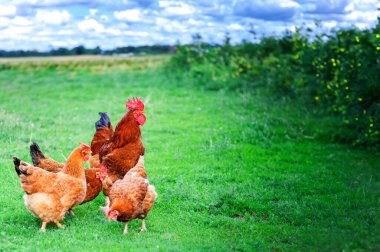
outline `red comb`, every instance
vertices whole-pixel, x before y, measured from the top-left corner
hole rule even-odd
[[[80,147],[81,145],[82,149],[90,149],[92,148],[88,145],[84,143],[80,142]]]
[[[140,98],[132,98],[127,101],[126,105],[129,110],[131,110],[135,109],[143,111],[144,109],[144,104],[141,100]]]

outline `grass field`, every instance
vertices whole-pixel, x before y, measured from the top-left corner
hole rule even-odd
[[[328,130],[328,120],[311,114],[306,108],[285,101],[275,101],[265,91],[259,90],[253,94],[203,91],[188,80],[172,78],[154,64],[137,61],[133,68],[119,68],[108,65],[73,68],[40,66],[7,67],[0,71],[0,138],[1,142],[0,163],[0,210],[0,251],[18,250],[23,251],[225,251],[235,250],[242,251],[264,250],[323,251],[380,250],[379,200],[380,192],[380,156],[318,139],[318,132]],[[132,96],[142,97],[146,104],[147,123],[141,128],[146,149],[145,163],[150,182],[155,185],[159,196],[147,219],[148,233],[137,234],[141,222],[137,220],[131,222],[128,236],[122,236],[123,223],[108,223],[99,208],[104,202],[104,196],[74,209],[76,217],[68,216],[62,223],[66,225],[65,231],[48,224],[47,233],[39,233],[41,221],[30,214],[23,205],[22,192],[12,164],[12,156],[16,155],[30,163],[28,143],[35,140],[45,153],[61,162],[80,141],[90,143],[99,111],[108,111],[114,126],[126,111],[125,101]]]

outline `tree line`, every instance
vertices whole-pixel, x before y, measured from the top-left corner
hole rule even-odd
[[[108,50],[103,50],[98,46],[94,48],[87,48],[82,45],[75,47],[70,49],[62,47],[43,52],[35,50],[0,50],[0,57],[21,57],[44,56],[59,56],[82,55],[144,55],[165,54],[175,52],[175,47],[168,45],[153,45],[135,46],[131,46],[119,47],[114,49]]]

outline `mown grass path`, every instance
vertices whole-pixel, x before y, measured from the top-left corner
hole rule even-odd
[[[142,71],[125,71],[105,68],[96,71],[86,70],[0,70],[0,138],[1,142],[0,171],[0,250],[57,251],[126,251],[133,250],[150,251],[301,250],[379,250],[379,194],[380,158],[370,153],[351,149],[342,145],[325,143],[314,138],[315,131],[322,130],[318,125],[319,119],[309,115],[306,110],[284,102],[272,103],[262,92],[253,95],[222,92],[208,92],[194,88],[190,80],[176,80],[157,69]],[[159,196],[147,220],[148,233],[137,234],[141,221],[131,221],[129,236],[122,236],[123,224],[114,222],[108,223],[99,208],[105,202],[102,194],[95,201],[75,208],[76,217],[68,216],[63,222],[66,226],[65,231],[49,225],[45,234],[39,232],[40,220],[32,216],[24,207],[19,182],[12,165],[12,156],[17,155],[24,160],[30,161],[28,147],[30,139],[37,142],[45,153],[61,162],[80,141],[90,143],[94,130],[94,123],[98,118],[98,111],[108,111],[114,126],[126,111],[125,101],[132,96],[142,97],[146,104],[147,123],[142,128],[146,154],[146,167],[151,184],[155,185]]]

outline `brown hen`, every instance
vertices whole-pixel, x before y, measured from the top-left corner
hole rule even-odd
[[[58,172],[50,172],[40,168],[28,164],[15,157],[13,161],[15,165],[15,169],[21,180],[21,188],[25,191],[24,202],[28,210],[34,215],[42,219],[41,231],[45,232],[47,222],[53,222],[60,228],[64,228],[59,222],[64,219],[65,213],[82,202],[86,194],[86,185],[84,169],[84,162],[87,161],[91,152],[89,145],[82,144],[72,152],[68,158],[62,170]]]
[[[155,201],[157,194],[153,185],[149,185],[144,167],[144,157],[141,156],[136,166],[129,171],[122,180],[115,181],[110,190],[109,194],[109,198],[107,198],[107,204],[105,207],[101,207],[109,221],[113,219],[121,222],[125,222],[125,226],[123,234],[128,234],[128,223],[129,221],[137,218],[142,219],[142,224],[141,231],[147,231],[145,223],[145,220]]]

